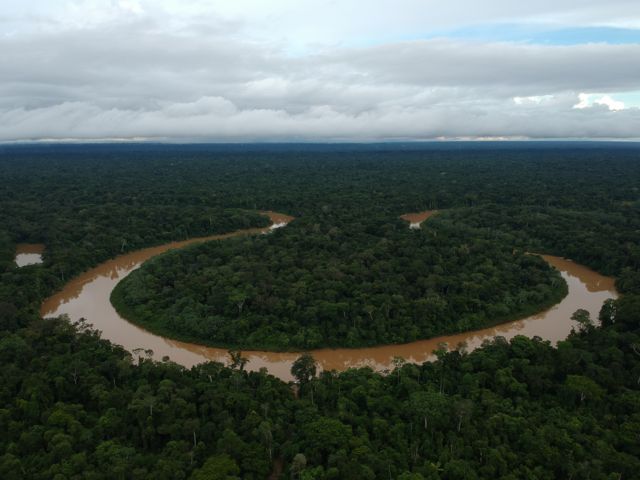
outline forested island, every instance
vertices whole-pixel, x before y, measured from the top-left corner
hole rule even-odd
[[[317,146],[183,146],[149,145],[0,147],[0,318],[0,357],[3,367],[0,388],[0,477],[8,479],[191,478],[412,479],[635,478],[640,468],[640,147],[633,144],[452,144]],[[397,360],[395,369],[382,375],[367,368],[318,373],[310,356],[294,364],[295,388],[263,371],[247,372],[240,352],[233,352],[228,365],[209,363],[187,369],[169,360],[158,362],[110,344],[84,322],[39,318],[39,304],[77,274],[114,256],[160,243],[268,225],[260,210],[276,210],[296,217],[290,225],[267,235],[205,243],[156,257],[121,283],[113,297],[141,323],[173,336],[239,348],[255,346],[278,349],[369,345],[399,342],[479,327],[527,314],[559,301],[565,288],[558,274],[532,252],[565,256],[615,278],[622,298],[605,303],[598,320],[576,311],[576,331],[556,346],[539,338],[497,339],[476,350],[438,351],[436,361],[418,365]],[[18,243],[44,244],[43,264],[18,267],[13,260]],[[439,209],[419,230],[410,230],[401,213]]]
[[[352,347],[405,342],[479,328],[508,319],[522,317],[558,302],[567,291],[559,274],[538,257],[514,248],[511,237],[485,228],[468,228],[463,221],[450,222],[445,212],[430,221],[428,228],[419,232],[411,231],[398,220],[390,219],[382,237],[375,229],[385,218],[362,218],[354,232],[349,224],[321,211],[320,215],[304,217],[277,234],[207,243],[158,257],[132,273],[113,290],[112,301],[124,317],[168,336],[202,343],[240,348],[311,349],[322,347]]]

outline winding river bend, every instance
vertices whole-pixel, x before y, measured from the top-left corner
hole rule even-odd
[[[271,227],[248,229],[226,234],[192,239],[144,249],[120,256],[84,273],[67,284],[64,289],[44,302],[41,308],[41,316],[49,317],[67,314],[72,321],[84,318],[102,333],[102,337],[131,351],[137,348],[153,350],[156,360],[168,356],[171,360],[188,367],[207,361],[228,362],[227,349],[215,348],[168,339],[151,333],[121,318],[110,303],[110,294],[118,282],[148,259],[170,249],[205,241],[226,239],[234,236],[259,234],[286,225],[293,217],[272,212],[262,212],[272,220]],[[311,352],[322,368],[340,370],[367,365],[377,370],[390,369],[394,356],[400,356],[410,362],[421,363],[433,357],[432,352],[443,342],[453,348],[465,341],[469,349],[477,348],[485,340],[499,335],[508,339],[517,335],[538,336],[553,342],[566,338],[572,327],[571,314],[579,308],[587,309],[595,319],[605,299],[617,297],[613,279],[599,274],[583,266],[559,257],[543,255],[546,261],[559,270],[568,285],[568,295],[558,304],[545,312],[520,320],[502,324],[486,329],[439,337],[405,344],[353,349],[322,349]],[[291,380],[290,367],[299,354],[291,352],[242,351],[249,361],[247,368],[251,370],[267,368],[270,373],[286,381]]]

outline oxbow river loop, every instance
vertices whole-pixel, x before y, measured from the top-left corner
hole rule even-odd
[[[131,351],[139,348],[153,350],[156,360],[168,356],[171,360],[188,367],[207,361],[228,362],[228,349],[210,347],[178,341],[153,334],[121,318],[110,303],[110,295],[117,283],[147,260],[168,250],[210,240],[222,240],[236,236],[260,234],[287,225],[294,217],[273,212],[264,212],[272,221],[271,227],[241,230],[231,233],[187,240],[144,249],[117,257],[90,270],[70,281],[62,290],[45,301],[40,308],[43,318],[67,314],[72,322],[84,318],[102,333],[102,337]],[[353,349],[320,349],[311,352],[322,369],[344,370],[348,368],[368,365],[379,371],[391,368],[394,357],[402,357],[409,362],[420,363],[433,358],[433,351],[444,342],[452,349],[464,341],[470,350],[479,346],[486,340],[499,335],[509,339],[517,335],[538,336],[554,343],[565,338],[573,326],[570,317],[579,307],[588,310],[595,319],[604,300],[617,297],[613,278],[603,276],[583,266],[559,257],[542,255],[548,263],[558,269],[568,285],[568,295],[557,305],[541,313],[519,320],[501,324],[494,327],[403,344]],[[264,367],[272,374],[286,381],[291,380],[290,367],[299,354],[295,352],[274,352],[245,350],[242,355],[248,359],[247,369],[256,371]],[[418,223],[417,229],[429,215],[424,218],[405,218],[412,224]]]

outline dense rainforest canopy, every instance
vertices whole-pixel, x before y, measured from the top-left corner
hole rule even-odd
[[[472,329],[532,313],[559,301],[566,292],[566,287],[559,274],[538,257],[514,249],[513,237],[484,228],[470,228],[461,220],[452,223],[445,212],[431,219],[424,230],[412,231],[405,222],[396,219],[362,218],[355,228],[322,210],[316,215],[309,214],[276,234],[227,241],[211,242],[158,257],[130,275],[118,285],[111,299],[125,318],[141,323],[147,328],[169,336],[198,342],[243,348],[309,349],[327,346],[357,346],[404,342]],[[375,230],[380,224],[384,235]]]
[[[632,145],[451,146],[288,147],[197,147],[172,146],[4,147],[0,152],[0,372],[0,478],[18,479],[331,478],[473,479],[634,478],[640,470],[640,149]],[[269,280],[278,293],[291,294],[286,275],[299,274],[303,282],[335,281],[329,290],[344,294],[338,283],[352,280],[368,257],[374,266],[392,254],[398,265],[384,265],[392,283],[406,287],[402,297],[417,302],[421,292],[433,291],[463,310],[450,310],[451,328],[468,328],[466,322],[481,318],[507,298],[553,280],[550,270],[525,251],[565,255],[616,278],[623,297],[604,306],[599,327],[582,317],[578,330],[556,348],[541,340],[518,337],[508,343],[499,339],[475,351],[440,352],[436,362],[419,365],[401,364],[386,376],[364,369],[316,374],[304,362],[298,367],[298,393],[266,372],[246,372],[240,360],[227,367],[212,362],[188,370],[173,363],[133,357],[83,325],[71,325],[63,319],[38,319],[38,304],[73,275],[116,254],[160,242],[265,224],[255,211],[272,208],[298,217],[292,225],[270,236],[203,245],[160,257],[140,273],[171,272],[187,283],[188,271],[235,287],[220,271],[256,262],[255,277]],[[21,241],[46,244],[44,264],[17,269],[13,262],[14,246]],[[402,213],[426,209],[444,210],[416,233],[396,218]],[[371,334],[357,322],[354,343],[388,341],[392,327]],[[490,281],[495,276],[505,283],[502,298]],[[247,285],[245,269],[235,273],[239,285]],[[256,308],[255,297],[244,299],[249,310]],[[318,263],[318,272],[302,275],[313,263]],[[354,263],[321,263],[332,257]],[[417,319],[408,314],[399,317],[408,324]],[[384,245],[385,237],[397,242],[395,248]],[[364,321],[377,313],[357,312]],[[366,285],[357,285],[357,293],[367,294]],[[476,299],[464,294],[478,287]],[[340,252],[341,242],[353,251]],[[301,299],[316,300],[303,291]]]

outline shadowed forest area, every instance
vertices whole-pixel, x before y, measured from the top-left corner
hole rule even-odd
[[[4,479],[231,479],[235,478],[354,479],[553,479],[557,478],[636,479],[640,463],[640,148],[632,144],[452,144],[424,145],[159,146],[155,145],[0,147],[0,433],[0,477]],[[160,363],[110,344],[84,322],[72,325],[65,319],[39,319],[39,303],[79,273],[116,255],[160,243],[269,224],[259,210],[276,210],[296,217],[290,225],[269,235],[206,243],[159,256],[121,282],[114,295],[117,306],[146,327],[175,337],[238,348],[261,347],[279,349],[395,343],[475,328],[527,314],[559,301],[566,290],[560,275],[531,252],[565,256],[615,278],[622,298],[605,303],[598,320],[576,312],[576,331],[556,346],[538,338],[497,339],[476,350],[438,351],[437,361],[414,366],[398,358],[394,370],[381,375],[367,368],[319,373],[307,356],[295,364],[296,388],[264,372],[248,372],[237,352],[227,366],[213,362],[186,369],[168,360]],[[44,243],[44,264],[19,268],[13,263],[17,243]],[[419,230],[410,230],[400,214],[439,209]]]

